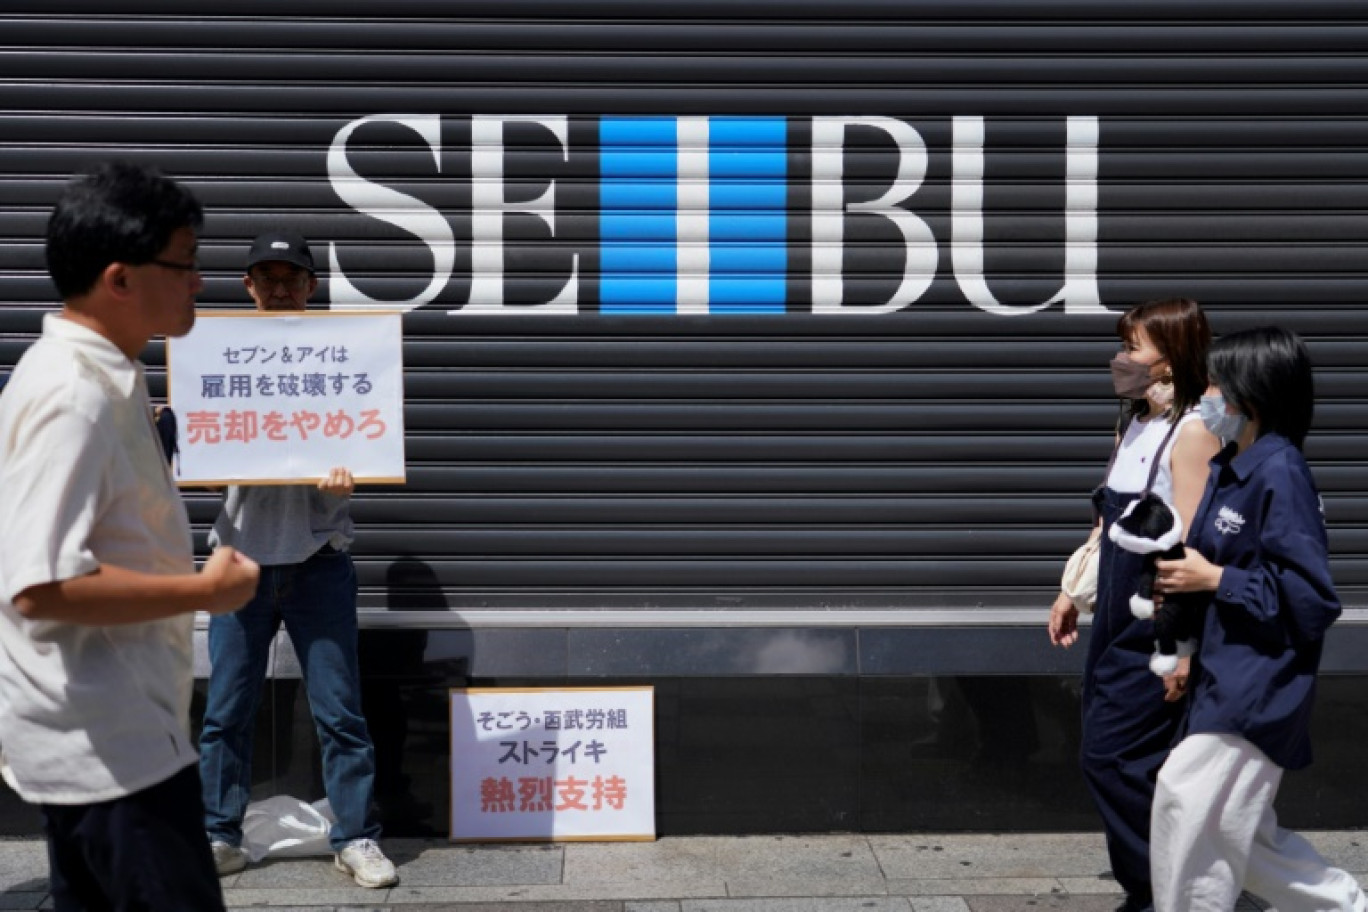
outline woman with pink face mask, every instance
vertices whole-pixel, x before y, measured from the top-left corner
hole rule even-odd
[[[1149,823],[1157,773],[1176,737],[1188,678],[1188,661],[1183,658],[1176,673],[1160,680],[1148,667],[1154,648],[1153,621],[1134,618],[1128,601],[1135,592],[1143,558],[1114,545],[1106,533],[1125,507],[1143,491],[1157,459],[1152,491],[1174,506],[1186,532],[1201,498],[1208,474],[1208,463],[1221,445],[1202,423],[1197,405],[1207,388],[1206,356],[1212,333],[1200,307],[1189,299],[1172,299],[1141,304],[1122,316],[1116,325],[1123,349],[1110,363],[1115,392],[1125,403],[1113,463],[1093,498],[1101,534],[1098,590],[1083,679],[1081,764],[1088,785],[1103,819],[1113,873],[1127,895],[1118,912],[1152,910],[1149,855]],[[1052,607],[1048,629],[1052,644],[1068,648],[1078,640],[1077,607],[1062,592]]]

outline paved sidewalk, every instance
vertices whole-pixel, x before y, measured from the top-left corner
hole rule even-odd
[[[1120,899],[1110,874],[1100,834],[918,835],[833,835],[664,838],[654,843],[580,843],[545,845],[456,846],[437,840],[390,839],[383,844],[400,869],[401,884],[388,890],[364,890],[333,869],[331,858],[290,859],[264,862],[223,880],[229,907],[322,912],[326,910],[421,912],[817,912],[1112,912]],[[0,839],[0,911],[52,908],[47,893],[45,849],[40,839]],[[1368,831],[1307,833],[1323,854],[1364,881],[1368,871]]]

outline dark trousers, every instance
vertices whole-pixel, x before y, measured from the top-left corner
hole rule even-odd
[[[225,905],[204,828],[198,768],[193,763],[165,781],[120,799],[88,805],[41,805],[49,851],[51,890],[57,912],[221,912]]]

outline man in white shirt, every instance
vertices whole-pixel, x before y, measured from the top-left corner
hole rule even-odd
[[[187,191],[155,171],[115,162],[74,180],[62,194],[48,223],[46,250],[49,272],[63,300],[62,312],[45,316],[42,336],[24,353],[0,396],[0,742],[5,748],[0,772],[23,799],[40,805],[48,838],[51,887],[57,912],[88,909],[221,910],[224,904],[202,827],[197,759],[189,733],[193,613],[231,613],[251,598],[259,574],[256,564],[230,547],[218,549],[197,574],[188,522],[152,424],[143,367],[136,357],[154,335],[182,336],[193,326],[195,297],[202,286],[196,254],[202,208]]]

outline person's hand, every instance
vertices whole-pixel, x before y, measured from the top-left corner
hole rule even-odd
[[[234,548],[225,546],[215,549],[203,567],[201,574],[209,589],[208,597],[202,609],[211,614],[226,614],[237,610],[247,603],[255,594],[260,574],[259,564]]]
[[[1190,671],[1191,657],[1186,656],[1178,658],[1178,665],[1175,673],[1162,677],[1165,689],[1164,702],[1175,702],[1182,699],[1186,695]]]
[[[1069,648],[1077,641],[1078,635],[1077,625],[1078,611],[1069,597],[1061,592],[1056,599],[1051,609],[1048,625],[1049,638],[1053,645]]]
[[[349,497],[354,491],[354,479],[351,472],[343,467],[334,467],[328,475],[319,481],[318,488],[322,493],[340,497]]]
[[[1213,564],[1198,551],[1190,547],[1185,549],[1185,556],[1180,560],[1158,560],[1155,565],[1157,573],[1155,583],[1155,591],[1175,593],[1184,592],[1215,591],[1219,586],[1223,568]]]

